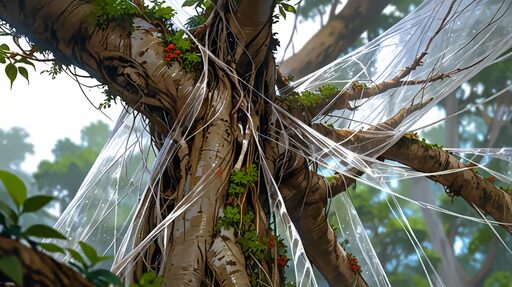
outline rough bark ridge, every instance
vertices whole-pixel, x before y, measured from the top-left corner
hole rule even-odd
[[[324,214],[328,196],[342,192],[351,181],[339,174],[331,184],[318,175],[302,155],[288,151],[279,144],[279,139],[285,136],[290,123],[280,121],[271,105],[259,95],[265,95],[270,101],[289,109],[291,114],[302,114],[304,107],[292,107],[277,100],[275,88],[277,77],[273,52],[275,42],[272,37],[273,11],[276,2],[271,0],[253,1],[232,1],[218,0],[206,24],[194,32],[204,45],[218,60],[208,60],[206,90],[197,114],[192,122],[177,133],[180,147],[175,158],[169,162],[154,191],[158,200],[148,207],[142,219],[145,223],[139,231],[137,241],[148,234],[158,221],[172,210],[176,204],[195,188],[202,185],[203,196],[169,227],[168,241],[164,243],[157,240],[146,250],[137,263],[136,277],[146,270],[155,270],[164,276],[167,286],[245,286],[250,284],[284,286],[275,257],[258,262],[259,276],[248,266],[252,255],[241,249],[233,230],[215,231],[215,225],[225,206],[225,196],[231,172],[262,160],[268,164],[271,174],[280,177],[280,188],[291,217],[305,244],[307,255],[332,286],[368,286],[360,274],[353,271],[346,253],[337,242]],[[159,28],[141,18],[134,18],[132,30],[125,30],[112,23],[102,28],[83,17],[94,9],[90,1],[78,0],[39,0],[25,1],[0,0],[0,17],[40,46],[52,51],[60,61],[82,68],[111,89],[124,103],[148,119],[155,144],[159,149],[181,111],[187,110],[198,76],[195,72],[188,73],[176,63],[169,67],[164,61],[164,52]],[[452,174],[430,177],[450,188],[452,192],[504,223],[512,223],[512,200],[510,196],[468,170]],[[424,149],[415,141],[406,139],[392,146],[383,156],[425,172],[465,167],[444,151]],[[260,184],[245,191],[241,204],[242,215],[254,209],[258,236],[267,237],[271,232],[264,180],[260,178]],[[446,74],[435,75],[430,79],[412,82],[403,80],[415,67],[411,66],[400,72],[395,79],[367,88],[364,95],[369,98],[385,90],[442,79]],[[359,141],[370,142],[364,132],[337,131],[325,126],[310,123],[306,117],[300,117],[308,125],[335,141],[350,145]],[[402,111],[382,125],[389,128],[397,125],[404,117],[426,104],[421,104]],[[370,7],[371,1],[352,1],[354,21],[365,21],[358,18],[359,5],[380,11],[387,2]],[[253,138],[254,133],[265,136],[260,145],[265,152],[261,160]],[[333,108],[342,108],[354,95],[346,94]],[[310,54],[311,63],[324,65],[327,60]],[[164,255],[162,245],[170,245]],[[299,145],[291,145],[291,149],[302,149]],[[321,106],[311,108],[312,114]],[[417,66],[421,61],[423,54],[418,57]],[[205,182],[201,181],[205,176],[211,178]],[[298,137],[291,142],[302,142]]]

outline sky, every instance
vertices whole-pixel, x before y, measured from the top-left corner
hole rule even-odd
[[[27,160],[21,165],[24,170],[30,173],[35,171],[39,162],[44,159],[53,160],[51,151],[57,140],[67,137],[77,143],[80,143],[80,132],[81,128],[97,120],[101,120],[113,127],[121,110],[121,106],[114,106],[106,111],[111,120],[95,109],[104,98],[100,90],[84,88],[87,96],[95,105],[90,104],[76,82],[65,74],[60,75],[54,80],[46,74],[41,75],[40,72],[48,68],[48,64],[37,64],[37,72],[30,68],[30,83],[20,76],[11,88],[7,78],[4,73],[0,70],[0,129],[7,130],[13,127],[23,127],[30,135],[28,141],[34,144],[34,154],[28,156]],[[275,26],[281,45],[275,59],[282,60],[284,48],[288,42],[293,26],[294,17],[287,17],[286,21],[282,19]],[[301,48],[320,27],[318,21],[311,20],[309,21],[300,21],[300,37],[294,37],[293,45],[296,51]],[[425,118],[437,118],[441,116],[440,112],[433,110]],[[291,47],[286,54],[290,55]]]

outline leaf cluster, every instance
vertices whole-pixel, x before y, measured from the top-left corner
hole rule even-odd
[[[174,44],[177,50],[180,50],[182,54],[181,58],[181,64],[183,68],[189,73],[199,71],[202,66],[202,59],[201,55],[195,46],[191,41],[191,39],[187,36],[183,30],[171,30],[168,34],[164,36],[164,46],[167,46],[169,44]]]
[[[35,69],[35,65],[26,57],[21,54],[11,51],[9,46],[5,43],[0,45],[0,64],[6,64],[4,71],[9,80],[12,88],[13,83],[17,78],[19,74],[29,82],[29,74],[27,68],[22,65],[31,66]]]
[[[115,23],[129,29],[133,18],[137,16],[150,20],[155,21],[155,20],[160,21],[166,25],[170,23],[171,18],[175,16],[176,12],[173,8],[165,5],[165,1],[153,0],[148,1],[153,5],[144,5],[141,7],[134,5],[131,1],[125,0],[90,0],[95,8],[90,16],[93,18],[100,27],[104,28],[111,23]]]
[[[293,13],[295,14],[297,12],[295,7],[292,5],[288,4],[289,0],[277,0],[276,2],[277,8],[278,6],[279,14],[284,18],[282,19],[286,19],[286,13]]]
[[[51,253],[58,253],[71,256],[72,260],[69,264],[75,269],[82,274],[85,278],[96,286],[124,286],[120,278],[108,270],[97,268],[98,264],[112,258],[109,256],[100,256],[93,247],[85,242],[79,241],[81,253],[71,248],[65,249],[58,245],[53,243],[35,241],[35,238],[46,239],[53,239],[68,240],[65,236],[58,231],[48,226],[40,224],[32,225],[22,231],[19,221],[20,217],[26,214],[36,212],[43,208],[55,198],[45,195],[38,195],[27,198],[27,189],[23,181],[16,175],[8,171],[0,170],[0,182],[2,182],[14,206],[14,209],[4,202],[0,202],[0,236],[16,240],[22,240],[26,242],[33,248],[40,248],[45,251]],[[6,274],[15,284],[23,286],[23,274],[22,265],[18,258],[11,256],[0,258],[0,272]],[[152,287],[161,286],[163,282],[163,278],[157,277],[155,273],[148,272],[142,275],[139,283],[135,283],[133,286],[138,287]]]
[[[36,195],[31,197],[27,197],[27,189],[23,181],[17,175],[5,170],[0,170],[0,180],[3,184],[15,208],[4,202],[0,202],[0,236],[16,240],[23,240],[33,247],[35,247],[40,243],[34,238],[42,238],[65,239],[67,238],[56,230],[48,226],[39,224],[32,225],[23,230],[20,224],[20,219],[23,215],[39,211],[54,199],[52,196],[42,195]]]

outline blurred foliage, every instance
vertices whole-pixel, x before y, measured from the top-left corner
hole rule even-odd
[[[25,160],[28,154],[34,154],[33,144],[27,142],[29,135],[26,131],[20,128],[16,127],[6,131],[0,129],[0,167],[19,171],[21,163]]]
[[[110,132],[108,125],[100,121],[98,121],[83,128],[81,132],[81,143],[77,144],[67,138],[58,141],[55,146],[52,152],[55,157],[54,161],[44,160],[39,164],[37,171],[34,174],[35,181],[41,192],[57,197],[60,202],[61,211],[67,206],[78,190],[81,183],[92,166],[103,146],[107,140]]]

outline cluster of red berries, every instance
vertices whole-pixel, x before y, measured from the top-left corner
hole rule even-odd
[[[283,255],[277,258],[277,263],[283,267],[285,267],[289,259],[288,260],[287,256]]]
[[[485,179],[491,183],[495,183],[493,182],[497,179],[493,176],[490,176]]]
[[[361,267],[358,263],[357,259],[350,253],[347,253],[347,258],[349,262],[350,267],[353,272],[360,273],[362,271]]]
[[[165,53],[165,58],[166,62],[170,62],[173,60],[179,60],[179,59],[181,52],[179,49],[177,49],[176,45],[172,43],[169,43],[165,49],[166,55]]]
[[[274,236],[270,236],[269,239],[268,243],[268,247],[269,249],[273,249],[275,246],[276,245],[275,238]]]

